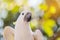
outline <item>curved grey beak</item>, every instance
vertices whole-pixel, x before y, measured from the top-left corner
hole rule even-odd
[[[31,13],[30,12],[26,12],[28,13],[26,14],[24,20],[28,22],[30,22],[30,21],[32,17]]]

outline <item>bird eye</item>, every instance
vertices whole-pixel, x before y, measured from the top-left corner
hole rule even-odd
[[[24,13],[21,14],[24,15]]]

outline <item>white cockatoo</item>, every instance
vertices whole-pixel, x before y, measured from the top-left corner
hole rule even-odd
[[[29,26],[29,23],[31,19],[31,13],[26,10],[22,12],[18,18],[15,26],[15,40],[34,40],[33,35],[32,37],[32,32]]]
[[[36,32],[32,32],[32,31],[29,26],[29,22],[31,21],[31,16],[32,16],[30,11],[25,10],[23,11],[22,11],[16,22],[15,29],[14,29],[10,27],[6,27],[4,30],[4,35],[3,36],[5,40],[43,40],[43,36],[40,30],[36,30]]]

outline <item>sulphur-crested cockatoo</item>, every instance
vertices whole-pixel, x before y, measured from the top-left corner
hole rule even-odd
[[[34,32],[33,33],[29,26],[29,22],[31,21],[31,16],[32,16],[30,11],[24,10],[26,11],[22,11],[16,22],[15,29],[14,29],[10,27],[6,27],[4,30],[4,35],[3,36],[5,40],[43,40],[43,36],[40,30],[37,30]]]

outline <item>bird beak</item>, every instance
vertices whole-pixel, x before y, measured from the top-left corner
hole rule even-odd
[[[30,22],[32,17],[31,13],[30,12],[26,12],[28,13],[26,14],[24,19],[26,22]]]

